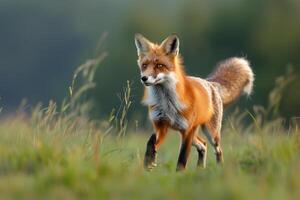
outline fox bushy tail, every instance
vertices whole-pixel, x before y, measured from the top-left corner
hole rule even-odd
[[[224,105],[227,105],[237,99],[242,93],[246,93],[248,95],[252,94],[253,87],[254,75],[249,63],[246,59],[242,58],[233,57],[219,63],[216,70],[207,80],[209,81],[218,83],[218,86],[220,90],[220,94]]]

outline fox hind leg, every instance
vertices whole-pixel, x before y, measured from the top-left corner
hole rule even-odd
[[[216,125],[214,122],[208,122],[204,127],[204,132],[210,142],[213,146],[215,151],[216,159],[217,163],[222,164],[223,162],[223,154],[221,146],[221,136],[220,132],[221,124],[217,123]]]
[[[214,89],[212,93],[212,98],[214,106],[214,113],[212,117],[209,122],[207,122],[204,126],[204,132],[210,142],[213,146],[215,151],[216,159],[217,163],[222,164],[223,162],[223,154],[221,146],[221,129],[223,113],[223,106],[222,101],[220,97],[216,92]]]
[[[187,162],[190,152],[194,137],[195,130],[198,128],[193,128],[189,131],[182,131],[181,134],[182,139],[181,144],[180,151],[177,164],[177,171],[181,171],[185,170]]]
[[[223,153],[220,143],[220,139],[221,138],[218,137],[214,138],[215,143],[214,144],[215,151],[217,164],[218,163],[221,164],[223,164],[224,160],[223,157]]]
[[[205,130],[204,132],[210,142],[214,148],[217,163],[222,164],[223,162],[223,153],[220,142],[221,140],[220,132],[217,131],[212,127],[208,125],[206,125],[204,126]]]
[[[205,168],[206,166],[207,149],[207,145],[205,141],[205,140],[195,133],[195,135],[193,141],[193,146],[197,149],[198,155],[197,167],[200,167]]]

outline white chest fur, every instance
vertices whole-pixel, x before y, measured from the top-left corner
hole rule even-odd
[[[187,121],[180,113],[184,107],[179,100],[178,96],[176,92],[176,80],[172,75],[168,80],[161,84],[147,87],[148,95],[147,99],[142,102],[146,105],[154,107],[149,114],[151,120],[156,121],[163,121],[163,120],[167,121],[174,127],[178,129],[186,129],[188,125],[187,126]]]

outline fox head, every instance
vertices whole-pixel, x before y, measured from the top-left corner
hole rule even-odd
[[[138,59],[138,65],[140,70],[141,78],[141,82],[146,86],[161,84],[165,83],[167,81],[174,79],[174,76],[177,64],[177,59],[179,51],[179,41],[178,37],[174,34],[169,36],[160,44],[156,44],[151,42],[140,34],[135,34],[135,44],[137,49]]]

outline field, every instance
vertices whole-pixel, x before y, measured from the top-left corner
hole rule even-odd
[[[53,105],[45,109],[35,109],[31,115],[18,114],[10,119],[2,120],[0,127],[0,199],[83,199],[87,198],[96,199],[213,199],[300,199],[300,180],[298,175],[300,168],[300,133],[297,127],[291,130],[283,129],[278,121],[268,122],[261,126],[257,120],[251,125],[244,127],[239,125],[239,116],[228,117],[225,121],[223,132],[223,145],[225,160],[224,166],[217,166],[211,147],[208,154],[208,165],[206,169],[196,169],[196,153],[193,149],[188,165],[188,169],[182,173],[176,173],[175,168],[179,147],[180,138],[178,133],[170,132],[158,155],[158,167],[151,172],[144,171],[142,165],[145,145],[150,134],[140,131],[130,133],[130,131],[124,136],[117,137],[98,128],[92,123],[78,117],[72,118],[54,113]]]
[[[179,134],[171,131],[158,153],[158,166],[151,172],[143,170],[143,159],[146,143],[152,132],[132,126],[127,116],[128,111],[132,103],[130,98],[131,94],[130,83],[125,87],[120,108],[113,112],[107,120],[102,121],[90,119],[88,114],[91,106],[85,95],[87,91],[95,86],[93,79],[97,66],[106,55],[102,55],[78,67],[74,73],[72,84],[69,88],[69,95],[60,106],[51,100],[48,106],[38,105],[29,110],[23,111],[27,106],[22,103],[19,110],[9,117],[3,117],[0,122],[0,199],[177,199],[292,199],[300,199],[300,179],[298,175],[300,170],[300,133],[296,117],[288,123],[280,117],[278,110],[282,96],[282,90],[293,79],[291,73],[277,79],[274,89],[270,93],[268,107],[254,106],[251,112],[237,110],[226,117],[223,124],[222,141],[225,162],[223,166],[218,166],[215,161],[213,150],[209,147],[207,169],[196,169],[196,150],[192,151],[186,172],[175,172],[180,140]]]

